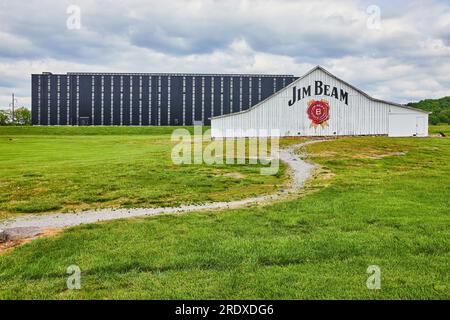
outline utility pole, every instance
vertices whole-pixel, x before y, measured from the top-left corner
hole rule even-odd
[[[15,100],[15,95],[16,94],[12,93],[12,102],[9,104],[11,108],[11,120],[13,124],[15,120],[15,104],[17,100],[16,98]]]
[[[12,121],[14,124],[14,118],[15,106],[15,102],[14,93],[12,93],[12,105],[11,103],[12,107]]]

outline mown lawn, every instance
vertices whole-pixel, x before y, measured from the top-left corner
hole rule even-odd
[[[171,159],[171,151],[176,142],[171,142],[171,134],[174,128],[160,127],[0,127],[0,218],[26,213],[42,213],[52,211],[63,211],[110,207],[140,207],[175,206],[185,203],[196,203],[236,199],[273,191],[282,186],[285,181],[283,167],[276,176],[260,175],[260,165],[175,165]]]
[[[255,207],[237,210],[169,215],[102,223],[71,228],[58,237],[39,239],[0,256],[0,298],[86,299],[90,298],[187,299],[195,298],[218,299],[319,299],[450,299],[450,139],[436,138],[410,138],[406,139],[361,137],[340,139],[307,146],[311,160],[323,166],[323,173],[307,187],[313,191],[300,198],[264,207]],[[81,269],[81,290],[68,290],[66,286],[66,267],[77,264]],[[369,290],[366,286],[368,265],[378,265],[381,270],[381,290]]]

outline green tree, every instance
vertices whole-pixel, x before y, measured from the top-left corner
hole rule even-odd
[[[0,110],[0,125],[6,125],[10,123],[10,121],[9,112],[5,110]]]
[[[407,104],[410,106],[422,109],[433,113],[429,116],[429,121],[431,124],[446,123],[450,124],[450,97],[445,97],[438,99],[428,99],[417,102]]]
[[[442,110],[440,111],[439,116],[441,122],[444,123],[450,124],[450,106],[448,109]]]
[[[31,114],[30,110],[24,107],[19,107],[21,108],[17,108],[14,113],[14,119],[16,124],[27,125],[31,124]]]
[[[432,113],[429,117],[429,123],[433,125],[436,125],[440,123],[440,120],[438,116],[433,114]]]

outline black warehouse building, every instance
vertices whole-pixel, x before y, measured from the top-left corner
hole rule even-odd
[[[210,117],[231,113],[247,109],[281,89],[296,79],[291,75],[219,74],[179,74],[157,73],[78,73],[56,74],[46,72],[32,75],[32,125],[150,125],[191,125],[195,123],[210,124]]]

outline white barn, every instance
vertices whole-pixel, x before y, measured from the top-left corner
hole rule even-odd
[[[428,112],[414,108],[373,98],[351,85],[333,75],[318,65],[306,74],[276,93],[247,110],[225,115],[213,117],[211,121],[211,134],[213,138],[281,135],[279,136],[344,136],[367,135],[386,135],[392,137],[407,137],[414,136],[423,137],[428,135]]]

